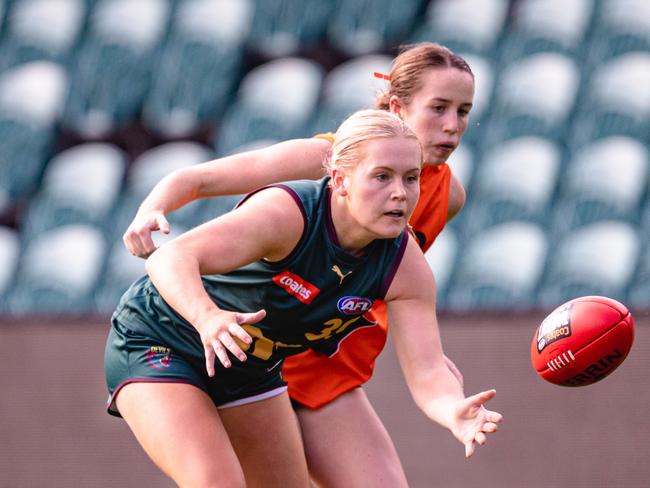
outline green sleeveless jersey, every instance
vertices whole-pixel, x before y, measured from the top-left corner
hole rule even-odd
[[[276,362],[289,355],[296,354],[310,348],[331,356],[337,351],[339,342],[356,328],[375,325],[363,317],[375,300],[384,298],[402,258],[408,238],[406,231],[396,238],[375,240],[365,250],[362,256],[353,256],[340,247],[331,218],[329,177],[319,181],[303,180],[274,186],[285,189],[292,196],[302,212],[304,223],[303,235],[294,250],[280,262],[257,261],[226,274],[203,276],[205,289],[220,308],[231,311],[252,312],[264,308],[268,314],[261,323],[243,325],[254,340],[247,350],[249,359],[246,363]],[[118,320],[137,323],[150,329],[170,326],[182,337],[200,341],[198,332],[162,299],[148,277],[144,277],[134,283],[124,296],[114,316]]]

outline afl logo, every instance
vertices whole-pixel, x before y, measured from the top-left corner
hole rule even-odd
[[[366,298],[351,296],[347,296],[338,300],[337,305],[338,310],[342,313],[348,315],[355,315],[364,313],[370,310],[373,304],[373,300]]]

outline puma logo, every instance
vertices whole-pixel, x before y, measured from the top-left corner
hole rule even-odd
[[[340,280],[339,284],[342,284],[345,278],[352,273],[352,271],[348,271],[350,272],[344,274],[337,264],[332,267],[332,271],[336,273],[338,277],[339,275]]]

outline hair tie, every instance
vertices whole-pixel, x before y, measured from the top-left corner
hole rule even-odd
[[[390,81],[390,76],[379,72],[375,72],[373,73],[374,77],[385,80],[386,81]]]

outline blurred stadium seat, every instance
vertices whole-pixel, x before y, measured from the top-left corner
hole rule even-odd
[[[496,48],[505,26],[510,2],[506,0],[434,0],[429,3],[424,22],[412,36],[412,42],[431,41],[440,43],[459,53],[471,53],[493,58],[496,54]]]
[[[628,288],[628,305],[639,310],[646,310],[650,309],[650,240],[650,233],[641,233],[643,245],[641,253],[636,270]]]
[[[31,201],[21,231],[24,238],[29,240],[41,232],[61,225],[76,223],[90,224],[100,228],[104,226],[119,196],[126,168],[126,154],[116,146],[106,143],[85,143],[59,153],[47,164],[44,176],[38,192]]]
[[[322,68],[313,61],[301,58],[279,58],[259,66],[250,71],[242,81],[238,94],[224,116],[216,142],[216,150],[219,155],[228,154],[236,147],[258,139],[275,139],[280,140],[306,134],[306,125],[311,117],[317,103],[324,73]]]
[[[84,0],[23,0],[14,4],[7,21],[6,34],[0,43],[0,70],[30,61],[45,60],[66,64],[69,59],[69,54],[76,44],[84,22],[86,5]]]
[[[483,141],[489,146],[508,138],[525,135],[534,135],[552,138],[558,140],[567,132],[569,119],[576,102],[580,80],[580,71],[576,63],[566,55],[550,52],[543,52],[521,58],[505,66],[499,78],[489,119]]]
[[[311,134],[327,132],[333,132],[347,116],[360,109],[373,108],[377,95],[386,90],[385,81],[373,77],[374,72],[387,74],[390,70],[392,58],[386,55],[370,55],[359,56],[338,65],[329,72],[323,81],[322,97],[311,122]]]
[[[127,175],[125,187],[119,201],[114,209],[111,221],[112,225],[109,235],[111,241],[121,236],[135,215],[140,204],[145,197],[162,178],[175,170],[210,160],[214,156],[208,147],[199,143],[188,141],[181,141],[162,144],[146,151],[137,157],[130,166]],[[170,224],[190,227],[195,224],[196,213],[202,202],[196,201],[176,211],[169,215]]]
[[[254,0],[254,15],[248,41],[249,48],[256,53],[267,59],[289,56],[296,56],[303,50],[307,50],[315,46],[324,38],[327,27],[328,21],[337,5],[336,1],[324,2],[320,0]]]
[[[518,137],[504,142],[487,151],[478,165],[474,180],[468,195],[468,204],[462,215],[462,225],[468,235],[496,224],[512,220],[528,220],[545,226],[555,190],[562,161],[561,151],[557,144],[548,139],[536,137]]]
[[[88,260],[88,267],[102,269],[100,285],[81,301],[108,314],[125,287],[143,271],[142,262],[125,252],[120,239],[143,198],[160,179],[174,169],[289,138],[335,130],[344,118],[358,109],[373,107],[377,95],[389,86],[372,72],[388,73],[398,45],[424,40],[445,44],[465,58],[476,76],[475,100],[465,138],[448,163],[468,192],[465,209],[454,219],[426,256],[438,279],[440,309],[469,310],[482,308],[552,306],[576,294],[599,293],[630,301],[630,305],[650,309],[650,179],[648,173],[650,139],[650,1],[634,0],[410,0],[402,2],[275,0],[0,0],[0,235],[11,234],[4,259],[18,268],[3,267],[0,274],[15,311],[63,311],[56,298],[80,310],[78,286],[70,284],[74,300],[61,291],[44,291],[44,300],[32,310],[26,305],[37,288],[21,270],[27,266],[26,250],[74,223],[93,223],[92,234],[106,232],[108,259]],[[174,234],[230,210],[241,197],[231,196],[196,202],[169,215]],[[92,147],[104,150],[92,156]]]
[[[101,279],[94,294],[94,303],[97,311],[104,314],[111,314],[115,309],[121,296],[128,287],[138,278],[146,273],[144,266],[145,260],[131,255],[124,245],[121,239],[117,239],[112,245],[109,250],[104,269],[101,275]]]
[[[82,314],[94,311],[94,305],[91,300],[91,294],[98,279],[106,251],[104,238],[100,230],[91,226],[74,224],[59,227],[43,233],[29,242],[23,252],[16,275],[15,285],[7,297],[7,308],[11,314],[21,315],[28,314]]]
[[[5,29],[5,19],[6,13],[8,9],[8,4],[11,0],[0,0],[0,28]]]
[[[635,51],[611,58],[593,71],[584,92],[572,125],[569,142],[574,147],[580,146],[593,139],[610,135],[627,135],[648,142],[650,131],[650,52]]]
[[[71,85],[62,122],[65,128],[86,138],[99,138],[108,136],[113,130],[128,123],[139,114],[146,93],[150,85],[150,79],[156,52],[166,33],[171,6],[169,0],[98,0],[91,13],[88,29],[71,67],[70,81]]]
[[[536,288],[543,271],[548,247],[547,239],[543,228],[533,223],[520,221],[500,224],[475,234],[461,251],[451,286],[448,292],[446,303],[447,308],[456,311],[499,309],[507,309],[511,311],[527,309],[534,305]]]
[[[168,37],[158,56],[158,61],[153,69],[151,88],[144,103],[142,118],[147,127],[167,138],[190,137],[200,129],[219,120],[230,101],[240,77],[245,42],[250,29],[252,6],[251,1],[237,0],[187,0],[179,3]]]
[[[599,220],[618,219],[638,227],[641,219],[641,201],[646,192],[650,159],[649,149],[638,140],[623,136],[613,136],[594,141],[582,147],[570,160],[566,168],[554,210],[554,229],[556,233],[563,233],[573,228]]]
[[[553,307],[574,297],[586,295],[599,295],[606,296],[625,302],[627,288],[636,268],[641,243],[635,228],[629,224],[618,221],[601,221],[578,228],[564,234],[550,254],[547,271],[539,292],[539,301],[542,306]]]
[[[97,311],[104,314],[109,314],[113,312],[121,296],[134,281],[145,274],[145,260],[131,255],[122,242],[121,238],[116,238],[110,247],[97,287],[89,299]],[[188,230],[180,226],[173,226],[169,235],[159,234],[153,236],[155,242],[158,246]]]
[[[590,58],[590,65],[595,66],[612,57],[616,57],[628,52],[637,51],[650,51],[650,4],[645,0],[601,0],[596,2],[597,10],[592,36],[589,43]]]
[[[463,140],[465,143],[474,144],[481,138],[483,131],[481,124],[486,120],[492,98],[495,85],[495,75],[492,64],[486,57],[473,54],[459,53],[469,65],[474,75],[475,85],[474,102],[470,113],[469,124],[464,135]]]
[[[59,64],[43,61],[33,61],[0,73],[0,180],[6,183],[10,200],[15,201],[28,197],[37,187],[42,170],[54,144],[56,119],[60,116],[68,83],[65,70]]]
[[[514,7],[510,26],[499,47],[499,56],[502,63],[508,63],[518,58],[541,52],[556,52],[569,56],[574,60],[584,58],[587,46],[585,42],[593,17],[595,4],[594,0],[573,0],[569,2],[562,0],[519,0]]]
[[[0,226],[0,313],[4,307],[5,296],[9,290],[14,280],[14,276],[21,249],[20,239],[17,230],[5,226]]]
[[[415,20],[422,9],[423,0],[403,0],[396,2],[389,0],[337,0],[327,29],[327,37],[329,44],[335,47],[348,56],[358,56],[378,52],[388,46],[393,45],[406,37],[410,35]]]
[[[451,277],[459,250],[459,245],[458,238],[455,231],[450,227],[446,227],[436,239],[433,245],[425,252],[425,257],[435,276],[436,282],[437,303],[444,305],[446,293]]]

